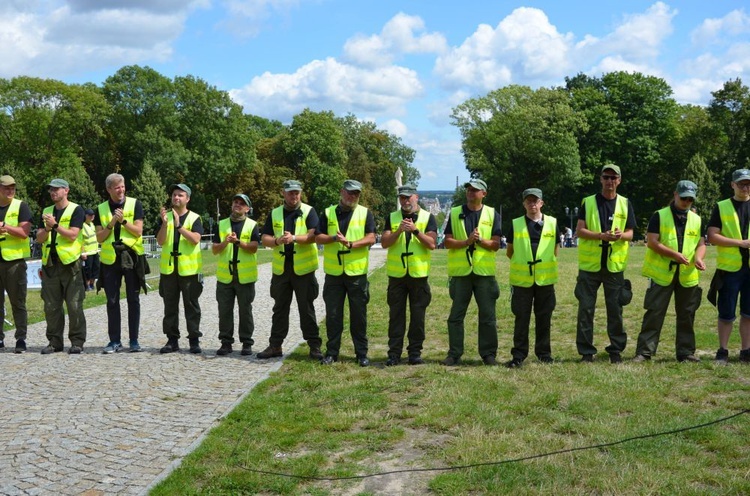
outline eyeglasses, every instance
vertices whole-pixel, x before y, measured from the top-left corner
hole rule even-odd
[[[687,202],[691,203],[695,201],[695,199],[691,197],[681,197],[681,200]]]
[[[614,181],[618,179],[620,177],[616,175],[603,175],[600,177],[604,180],[609,180]]]

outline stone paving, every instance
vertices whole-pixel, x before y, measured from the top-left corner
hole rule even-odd
[[[218,346],[218,319],[215,298],[215,277],[209,277],[201,298],[203,355],[188,354],[186,337],[180,340],[181,352],[162,356],[157,350],[167,341],[161,331],[162,301],[156,289],[141,297],[142,310],[140,343],[145,352],[102,355],[102,349],[107,343],[105,306],[86,310],[88,336],[83,355],[69,355],[65,352],[46,356],[39,353],[46,343],[44,322],[29,326],[28,353],[13,355],[13,331],[6,331],[6,344],[11,345],[0,352],[0,371],[3,383],[0,399],[0,495],[62,494],[67,495],[144,494],[179,465],[181,459],[198,446],[208,431],[258,383],[280,368],[283,358],[259,361],[255,356],[241,357],[238,350],[228,357],[214,356]],[[269,295],[271,264],[260,265],[253,313],[255,321],[255,353],[267,347],[273,301]],[[302,342],[296,306],[292,303],[290,332],[284,347],[285,354]],[[374,248],[371,252],[371,270],[384,264],[386,251]],[[324,301],[319,297],[315,304],[319,320],[324,317]],[[322,289],[324,275],[321,267],[317,274]],[[28,298],[40,297],[38,291],[32,291]],[[123,319],[127,315],[124,299],[122,303]],[[127,330],[124,324],[123,337],[127,342]],[[184,320],[180,330],[185,335]]]

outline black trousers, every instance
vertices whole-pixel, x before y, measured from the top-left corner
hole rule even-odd
[[[425,312],[431,301],[431,292],[427,277],[413,278],[407,274],[403,278],[390,277],[387,292],[387,302],[389,306],[389,325],[388,329],[389,345],[388,357],[400,358],[403,350],[404,339],[406,332],[406,311],[408,300],[410,317],[408,331],[408,343],[407,352],[410,357],[420,357],[425,337]]]

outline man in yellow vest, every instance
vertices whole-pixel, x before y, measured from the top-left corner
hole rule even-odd
[[[233,195],[231,216],[221,220],[218,225],[218,229],[213,238],[212,252],[219,256],[216,275],[217,279],[216,291],[219,319],[219,338],[221,345],[216,354],[221,357],[233,353],[234,309],[236,299],[239,313],[238,337],[242,345],[241,355],[248,356],[252,354],[254,325],[252,307],[255,296],[255,283],[258,277],[257,262],[257,252],[260,241],[260,235],[255,221],[248,217],[251,207],[251,201],[247,195],[241,193]]]
[[[621,172],[619,166],[607,163],[601,170],[600,182],[602,187],[601,193],[584,198],[580,209],[576,232],[579,241],[578,248],[579,271],[574,294],[579,301],[576,344],[582,362],[593,362],[597,351],[593,343],[594,331],[594,317],[598,288],[603,285],[607,316],[607,331],[611,344],[606,348],[611,363],[622,363],[621,355],[627,343],[627,336],[623,323],[623,306],[629,303],[632,296],[628,281],[624,280],[624,271],[627,264],[629,248],[636,222],[631,202],[626,198],[617,194],[617,188],[621,182]]]
[[[66,305],[69,322],[69,339],[71,343],[68,354],[81,354],[86,340],[86,323],[83,306],[85,293],[80,260],[82,249],[81,229],[85,216],[83,208],[68,200],[69,182],[59,178],[51,180],[47,189],[54,204],[44,209],[36,240],[42,245],[42,286],[41,295],[43,300],[47,328],[46,333],[49,343],[40,353],[49,354],[62,351],[64,346],[64,337],[65,315],[63,311],[63,301]]]
[[[515,317],[513,347],[511,351],[512,359],[504,364],[509,368],[520,368],[529,354],[529,331],[532,309],[535,316],[535,354],[541,363],[553,363],[550,340],[551,328],[551,317],[556,305],[555,284],[558,280],[557,243],[560,233],[556,219],[542,214],[543,194],[539,188],[530,188],[523,191],[522,198],[526,214],[513,220],[508,236],[507,256],[510,260],[511,309]]]
[[[104,183],[110,198],[98,206],[94,221],[97,231],[97,238],[101,245],[101,275],[97,286],[103,288],[107,299],[108,334],[109,342],[102,352],[108,354],[122,351],[120,294],[123,278],[125,283],[128,314],[129,352],[140,352],[139,336],[140,316],[140,290],[142,286],[145,292],[145,270],[147,266],[144,255],[143,236],[144,211],[140,200],[126,195],[125,178],[120,174],[114,173],[107,176]]]
[[[318,226],[319,218],[314,208],[301,201],[302,185],[298,180],[286,180],[282,186],[283,205],[277,207],[269,213],[262,231],[262,243],[273,250],[272,275],[270,293],[274,301],[271,330],[268,347],[256,355],[261,359],[282,356],[282,345],[289,332],[289,314],[293,297],[296,298],[302,335],[309,347],[309,357],[315,360],[322,359],[320,331],[318,327],[314,303],[319,294],[319,284],[315,273],[318,267],[318,250],[315,241],[315,232]]]
[[[14,178],[8,175],[2,175],[0,179],[0,307],[4,308],[4,299],[6,292],[11,305],[15,332],[16,343],[14,352],[19,354],[26,351],[27,325],[27,310],[26,306],[27,288],[27,265],[25,259],[30,257],[30,246],[28,237],[30,232],[32,214],[27,203],[15,198],[16,184]],[[4,319],[0,324],[0,348],[4,348]]]
[[[699,271],[706,270],[704,260],[706,248],[701,231],[701,218],[690,210],[697,196],[697,185],[691,181],[683,180],[677,183],[673,203],[652,215],[647,228],[647,250],[641,274],[651,279],[643,302],[646,312],[643,317],[641,330],[637,340],[635,362],[643,362],[651,359],[656,353],[665,316],[673,294],[675,298],[676,324],[675,349],[678,362],[700,362],[695,353],[696,347],[694,329],[695,314],[701,303],[702,291],[699,285]]]
[[[750,222],[750,169],[740,169],[733,172],[731,186],[734,192],[733,197],[719,202],[714,208],[708,224],[708,242],[717,246],[717,268],[711,288],[718,287],[718,300],[712,300],[710,293],[708,298],[716,303],[718,314],[718,329],[719,347],[715,359],[718,364],[727,364],[729,356],[728,347],[736,315],[736,307],[739,299],[740,311],[739,331],[741,342],[741,348],[739,358],[741,362],[750,363],[750,239],[748,233]]]
[[[160,260],[160,275],[159,291],[164,303],[163,331],[169,341],[160,349],[160,353],[165,354],[179,351],[179,301],[182,294],[190,353],[198,354],[202,352],[200,345],[200,327],[201,313],[199,298],[203,290],[202,259],[200,244],[203,229],[200,216],[187,208],[191,195],[191,188],[184,183],[170,185],[169,191],[171,198],[171,209],[161,208],[156,237],[158,243],[162,248]]]
[[[428,278],[430,268],[431,252],[436,247],[437,233],[437,225],[434,215],[419,206],[416,185],[406,184],[398,188],[398,198],[401,209],[391,213],[384,223],[385,227],[381,239],[381,246],[388,249],[387,264],[386,268],[389,281],[387,293],[387,302],[389,306],[389,348],[386,366],[393,366],[400,363],[406,329],[406,308],[408,299],[410,314],[407,354],[410,366],[424,363],[421,355],[425,334],[425,311],[431,300],[431,294]]]
[[[96,213],[91,209],[85,209],[85,220],[82,229],[83,242],[82,255],[82,262],[84,275],[83,280],[85,290],[89,291],[94,289],[94,284],[99,274],[99,246],[96,234],[96,228],[93,222]]]
[[[486,182],[480,179],[474,179],[464,184],[466,192],[466,204],[452,208],[445,231],[445,247],[449,250],[448,255],[449,294],[453,302],[448,319],[449,349],[447,357],[441,362],[445,366],[456,366],[464,352],[464,321],[469,303],[473,295],[477,303],[478,311],[478,351],[485,365],[497,365],[496,357],[498,344],[495,303],[499,296],[499,287],[495,276],[496,266],[496,254],[499,247],[502,233],[500,219],[493,208],[482,204],[487,192]]]
[[[350,329],[358,364],[363,367],[369,366],[367,332],[367,305],[369,301],[369,283],[367,278],[369,263],[369,249],[375,242],[375,224],[372,212],[358,203],[363,185],[358,181],[349,179],[344,182],[341,190],[339,204],[328,207],[320,217],[320,223],[316,233],[316,243],[324,245],[324,271],[326,275],[323,294],[326,310],[327,341],[326,354],[320,363],[330,365],[338,360],[343,327],[344,300],[349,299]]]

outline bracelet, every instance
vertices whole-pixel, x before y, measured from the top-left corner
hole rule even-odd
[[[274,238],[274,245],[277,246],[278,246],[278,238]]]
[[[292,242],[295,243],[296,243],[296,235],[293,235],[292,238]]]
[[[121,223],[124,226],[128,223],[127,219],[123,219]]]

